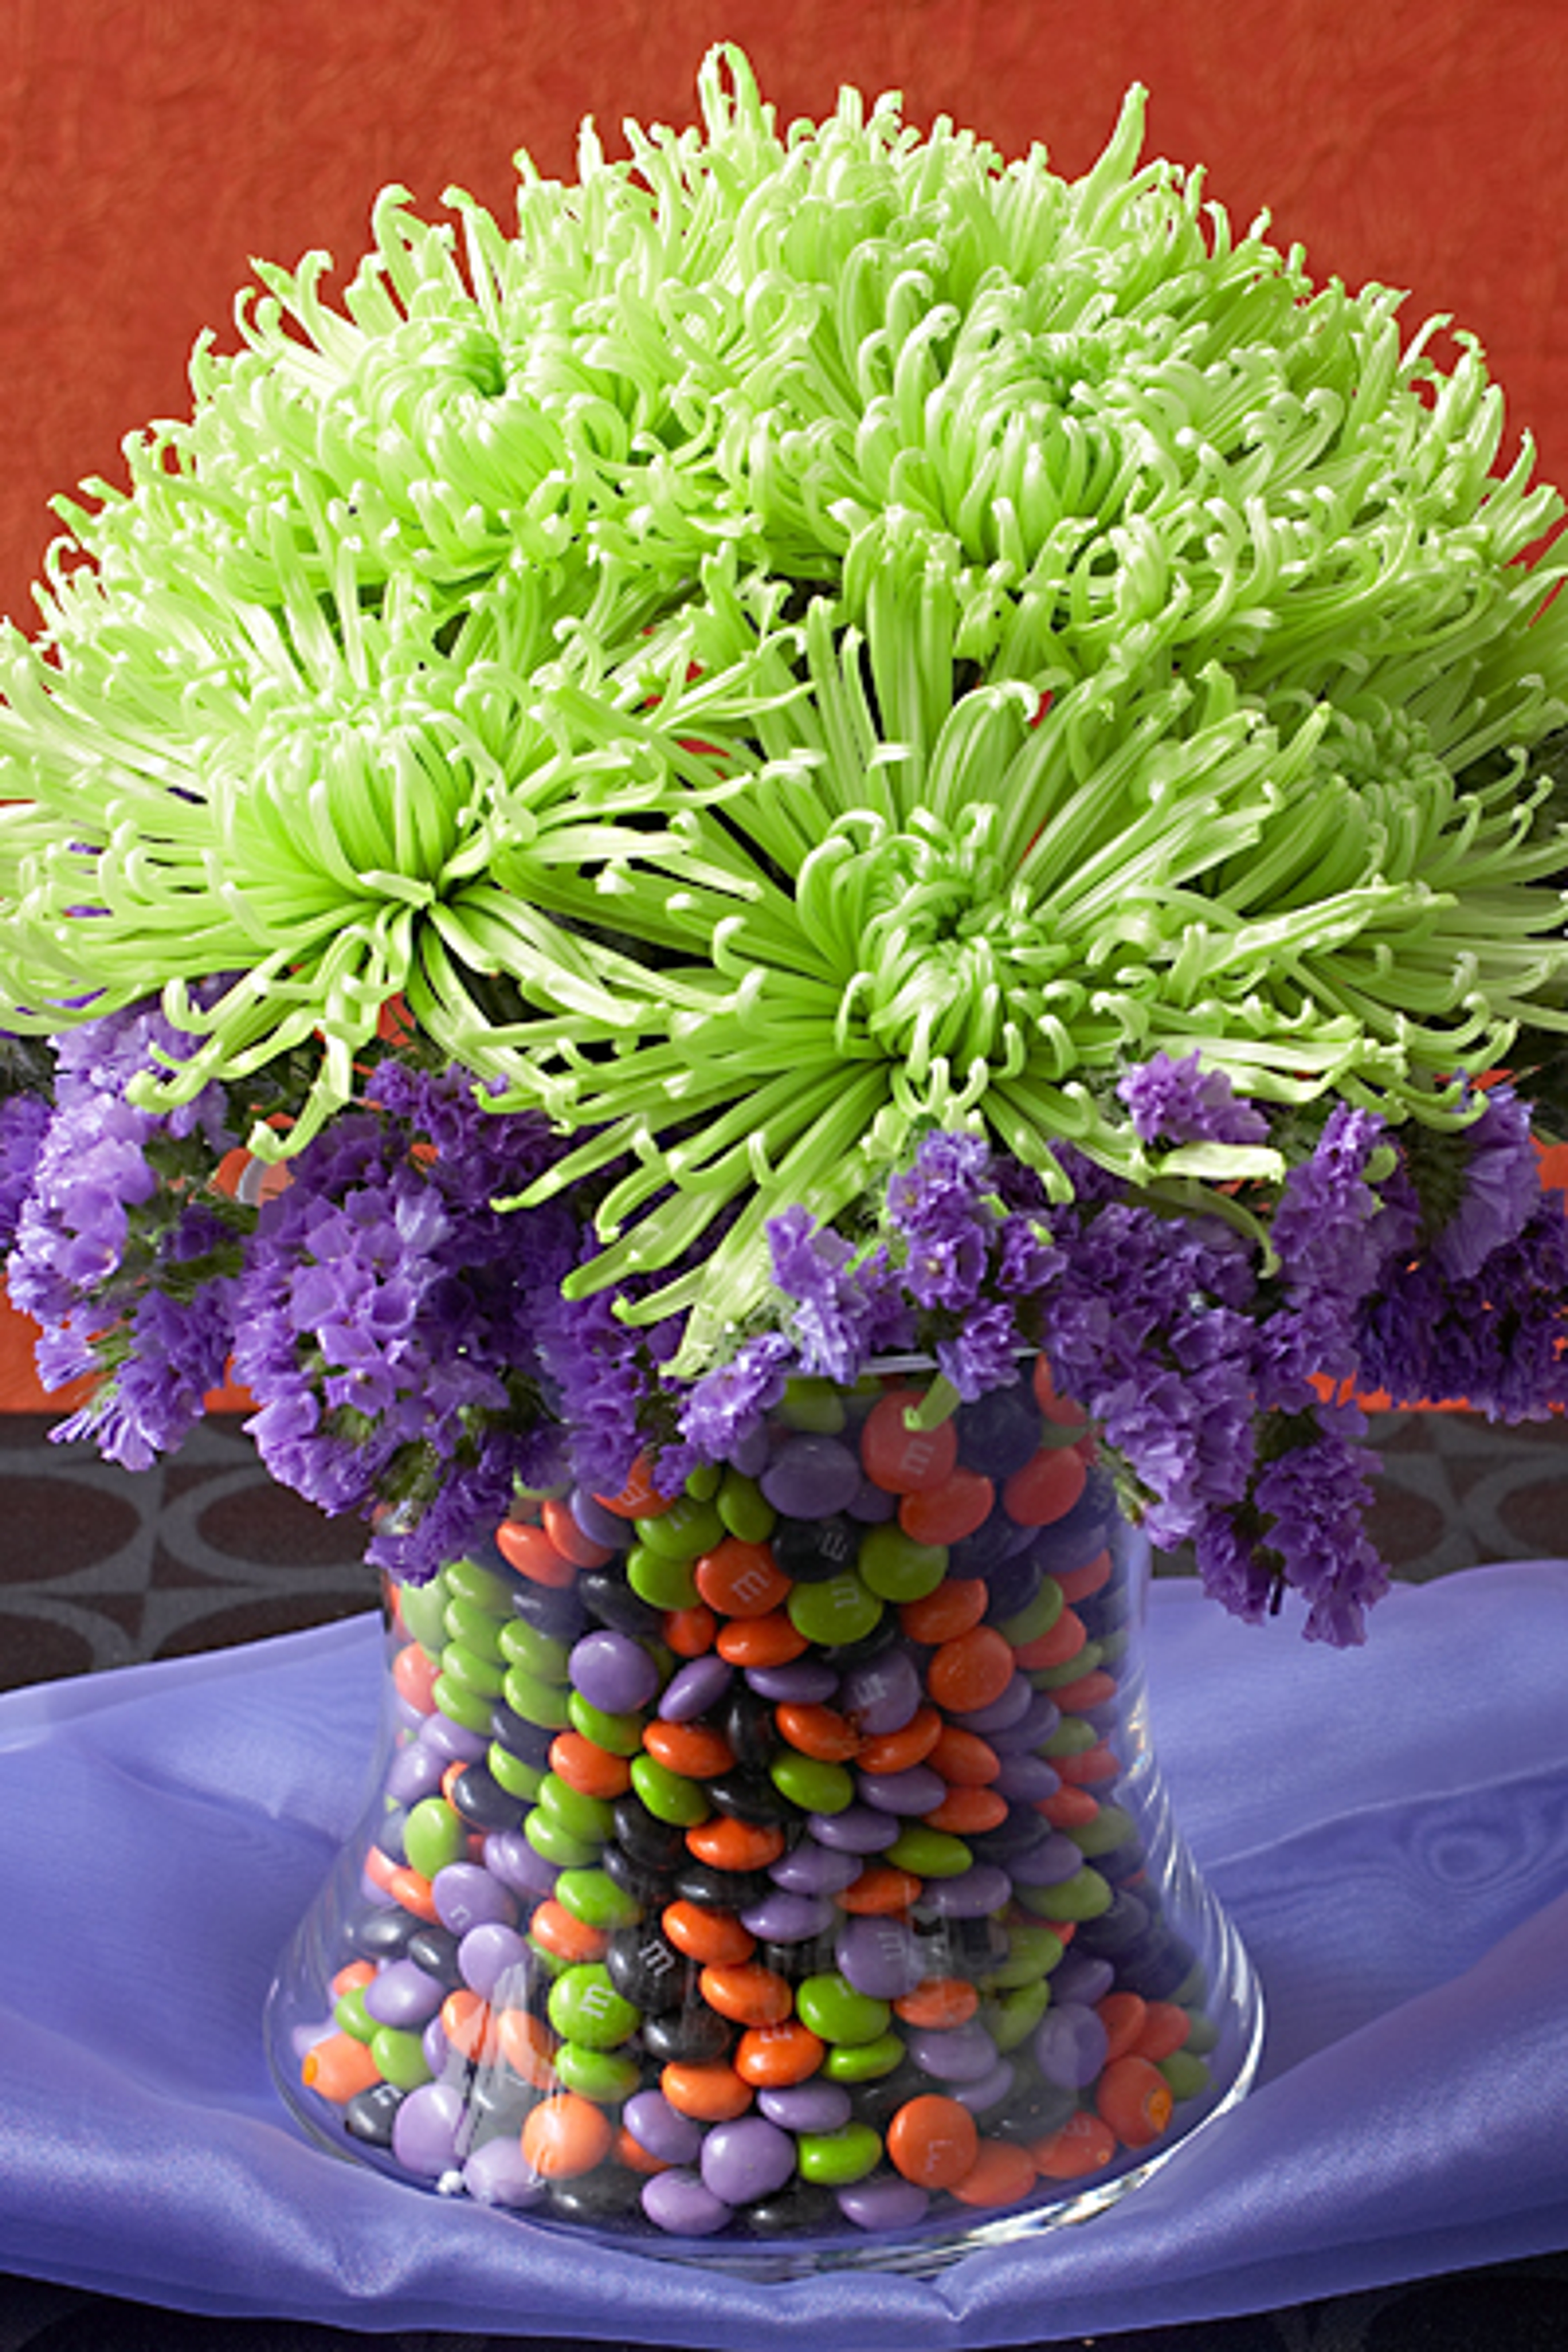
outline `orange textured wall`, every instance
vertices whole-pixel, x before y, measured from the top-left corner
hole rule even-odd
[[[713,39],[740,40],[784,119],[828,110],[840,83],[902,89],[913,122],[947,110],[1013,152],[1039,139],[1069,175],[1093,160],[1130,80],[1151,86],[1151,149],[1208,168],[1208,189],[1242,223],[1268,205],[1279,240],[1304,242],[1315,274],[1408,287],[1410,322],[1446,310],[1479,334],[1510,396],[1510,433],[1532,429],[1547,472],[1568,482],[1568,320],[1562,299],[1568,193],[1568,8],[1557,0],[0,0],[0,611],[30,626],[30,587],[53,527],[46,501],[88,475],[118,473],[121,436],[149,418],[183,411],[188,349],[204,326],[224,331],[252,254],[290,263],[310,245],[357,259],[375,190],[399,179],[429,212],[454,181],[506,215],[513,151],[525,143],[546,171],[570,173],[577,121],[591,110],[611,146],[621,118],[689,121],[698,60]],[[15,1348],[0,1332],[0,1402],[32,1401]]]

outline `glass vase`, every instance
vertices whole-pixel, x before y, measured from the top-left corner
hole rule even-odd
[[[942,1419],[928,1368],[900,1364],[847,1389],[798,1381],[739,1457],[662,1497],[641,1465],[623,1494],[521,1499],[493,1541],[418,1588],[387,1588],[385,1731],[369,1811],[287,1952],[268,2005],[268,2055],[288,2107],[323,2146],[395,2177],[647,2253],[784,2275],[837,2263],[931,2270],[977,2244],[1086,2218],[1126,2193],[1248,2088],[1262,2040],[1261,2001],[1247,1955],[1179,1836],[1150,1739],[1142,1647],[1148,1544],[1122,1517],[1078,1414],[1052,1395],[1044,1370]]]

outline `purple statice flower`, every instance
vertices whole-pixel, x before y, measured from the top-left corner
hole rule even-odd
[[[50,1433],[58,1442],[90,1436],[102,1457],[132,1471],[144,1470],[178,1445],[203,1414],[205,1394],[223,1381],[233,1333],[234,1278],[219,1276],[205,1282],[188,1301],[154,1288],[143,1293],[131,1315],[123,1359],[96,1395]]]
[[[864,1272],[856,1265],[853,1245],[831,1228],[818,1224],[805,1209],[795,1205],[767,1223],[773,1280],[789,1303],[787,1322],[803,1371],[845,1385],[852,1385],[881,1340],[888,1320],[886,1255]]]
[[[1383,1203],[1378,1191],[1366,1176],[1368,1163],[1384,1140],[1384,1120],[1375,1111],[1341,1104],[1331,1113],[1310,1158],[1289,1171],[1270,1225],[1270,1236],[1280,1263],[1280,1279],[1291,1305],[1300,1310],[1325,1309],[1325,1324],[1347,1320],[1360,1302],[1374,1287],[1394,1234],[1381,1221]]]
[[[791,1341],[781,1332],[763,1332],[744,1341],[731,1360],[695,1381],[680,1410],[679,1429],[693,1465],[723,1461],[760,1426],[765,1413],[782,1398],[795,1353]]]
[[[1203,1071],[1196,1048],[1181,1061],[1163,1051],[1125,1074],[1115,1089],[1131,1115],[1133,1128],[1142,1142],[1182,1144],[1210,1141],[1222,1144],[1252,1145],[1268,1140],[1268,1120],[1255,1106],[1235,1096],[1229,1077],[1221,1070]]]
[[[1453,1279],[1432,1253],[1391,1267],[1376,1295],[1363,1303],[1357,1333],[1362,1380],[1401,1403],[1462,1402],[1499,1422],[1541,1419],[1568,1402],[1568,1357],[1562,1347],[1568,1318],[1568,1209],[1561,1192],[1541,1192],[1535,1208],[1513,1238],[1493,1251],[1468,1279]]]
[[[991,1241],[997,1220],[991,1178],[992,1151],[984,1139],[965,1132],[930,1132],[921,1139],[911,1169],[890,1179],[887,1197],[889,1225],[904,1248],[903,1283],[917,1307],[965,1314],[976,1305],[988,1270]]]
[[[489,1118],[463,1078],[419,1074],[380,1087],[384,1101],[335,1121],[292,1161],[290,1182],[260,1208],[241,1284],[234,1370],[258,1400],[249,1427],[269,1472],[331,1512],[353,1510],[374,1520],[374,1559],[415,1580],[434,1573],[459,1521],[469,1542],[487,1516],[504,1517],[513,1478],[547,1455],[560,1468],[560,1450],[546,1444],[541,1333],[580,1248],[577,1220],[560,1203],[528,1212],[500,1213],[490,1201],[528,1182],[549,1148],[542,1126]]]
[[[616,1314],[616,1291],[607,1288],[574,1301],[557,1295],[539,1300],[536,1324],[538,1350],[555,1416],[569,1433],[574,1477],[593,1493],[619,1493],[645,1442],[640,1417],[648,1385],[647,1368],[639,1335]]]
[[[1082,1403],[1147,1497],[1147,1525],[1155,1542],[1169,1545],[1194,1534],[1207,1515],[1244,1497],[1253,1460],[1252,1322],[1247,1310],[1255,1279],[1248,1244],[1215,1220],[1173,1221],[1131,1202],[1114,1201],[1076,1207],[1053,1222],[1062,1262],[1040,1303],[1043,1340],[1058,1390]]]
[[[0,1099],[0,1254],[8,1253],[15,1240],[22,1205],[33,1187],[37,1167],[52,1116],[51,1105],[41,1096],[24,1092]]]
[[[1255,1542],[1239,1530],[1235,1512],[1215,1509],[1207,1514],[1195,1532],[1194,1553],[1199,1574],[1205,1591],[1231,1613],[1248,1623],[1260,1624],[1268,1614],[1275,1581]]]
[[[1018,1377],[1019,1338],[1011,1302],[986,1298],[967,1310],[955,1335],[937,1339],[934,1349],[937,1365],[963,1402],[973,1402],[992,1391],[1015,1383]]]
[[[1530,1107],[1504,1084],[1489,1091],[1480,1116],[1456,1139],[1465,1147],[1463,1190],[1455,1211],[1431,1237],[1432,1256],[1448,1277],[1463,1280],[1476,1275],[1491,1254],[1516,1239],[1537,1206],[1541,1194],[1539,1158],[1531,1133]]]
[[[1264,1539],[1285,1583],[1303,1595],[1309,1604],[1304,1635],[1339,1647],[1360,1643],[1365,1635],[1364,1610],[1388,1589],[1389,1573],[1365,1532],[1364,1518],[1372,1498],[1375,1456],[1357,1441],[1365,1434],[1365,1419],[1355,1405],[1321,1403],[1315,1409],[1316,1434],[1277,1456],[1257,1479],[1251,1500],[1267,1521]]]

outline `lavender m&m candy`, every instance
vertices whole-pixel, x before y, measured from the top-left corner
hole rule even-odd
[[[458,1952],[458,1965],[468,1988],[489,2001],[508,1974],[529,1966],[533,1958],[524,1938],[512,1925],[500,1918],[478,1924],[462,1937]]]
[[[837,1852],[864,1855],[886,1851],[900,1835],[899,1822],[889,1812],[877,1811],[866,1805],[851,1805],[837,1814],[814,1813],[807,1818],[811,1836],[820,1844]]]
[[[979,2082],[995,2068],[999,2053],[991,2033],[973,2019],[970,2022],[950,2029],[923,2028],[908,2038],[910,2054],[927,2075],[940,2082],[956,2084]]]
[[[512,1927],[519,1916],[516,1896],[482,1865],[470,1863],[453,1863],[437,1872],[431,1883],[431,1895],[440,1924],[460,1937],[478,1925],[497,1922]]]
[[[1013,1894],[1010,1874],[998,1864],[981,1861],[964,1872],[947,1878],[931,1878],[926,1882],[917,1907],[919,1916],[961,1919],[984,1917],[1001,1909]]]
[[[826,1892],[793,1892],[781,1887],[739,1915],[742,1926],[759,1940],[785,1946],[805,1941],[824,1934],[840,1916]]]
[[[914,2226],[924,2217],[931,2201],[929,2191],[896,2175],[883,2174],[838,2189],[836,2198],[842,2215],[855,2226],[870,2232],[889,2232]]]
[[[903,1650],[893,1650],[855,1667],[842,1679],[838,1706],[866,1737],[878,1738],[899,1731],[911,1721],[923,1697],[920,1675],[912,1658]]]
[[[792,2085],[763,2089],[758,2093],[758,2108],[769,2121],[794,2133],[820,2133],[836,2131],[849,2121],[854,2110],[851,2094],[844,2085],[817,2078]]]
[[[1046,2080],[1066,2089],[1079,2089],[1095,2081],[1104,2068],[1109,2044],[1107,2030],[1095,2010],[1068,2000],[1050,2007],[1035,2035],[1034,2053],[1039,2071]]]
[[[947,1785],[939,1773],[927,1765],[915,1765],[898,1771],[876,1774],[863,1772],[857,1775],[857,1787],[864,1802],[878,1812],[905,1818],[921,1818],[941,1806],[948,1793]]]
[[[839,1928],[835,1944],[835,1962],[840,1973],[857,1991],[879,2000],[895,2000],[912,1991],[930,1969],[914,1933],[900,1920],[886,1915],[871,1915],[850,1918]]]
[[[641,2192],[642,2210],[648,2221],[662,2231],[676,2236],[706,2237],[724,2229],[733,2217],[733,2209],[706,2186],[697,2171],[676,2166],[646,2180]]]
[[[630,1714],[644,1706],[659,1687],[659,1674],[656,1663],[642,1644],[625,1633],[604,1628],[584,1636],[572,1647],[567,1666],[573,1685],[588,1703],[607,1715]]]
[[[453,2168],[457,2160],[457,2143],[466,2109],[461,2092],[452,2084],[433,2081],[413,2089],[399,2105],[394,2124],[393,2151],[398,2162],[407,2170],[432,2179]]]
[[[1116,1970],[1110,1960],[1069,1949],[1051,1975],[1052,2002],[1081,2004],[1091,2009],[1116,1986]]]
[[[1046,1887],[1063,1884],[1083,1867],[1084,1857],[1081,1850],[1069,1836],[1053,1832],[1026,1850],[1013,1853],[1009,1859],[1010,1874],[1017,1886]]]
[[[952,2084],[952,2095],[973,2113],[982,2116],[1009,2095],[1015,2084],[1017,2071],[1012,2061],[1000,2057],[991,2071],[974,2081]]]
[[[698,2161],[705,2132],[700,2122],[678,2111],[659,2090],[648,2089],[635,2093],[623,2110],[623,2122],[634,2140],[650,2155],[667,2164],[690,2167]]]
[[[759,1483],[764,1499],[784,1516],[808,1520],[826,1518],[842,1510],[861,1489],[861,1465],[855,1453],[833,1437],[806,1433],[789,1438],[761,1473]]]
[[[569,1496],[568,1507],[573,1518],[583,1535],[594,1543],[618,1551],[628,1542],[627,1522],[610,1510],[585,1488],[578,1487]]]
[[[484,1839],[484,1867],[500,1885],[530,1902],[552,1894],[561,1868],[538,1853],[520,1830],[494,1832]]]
[[[399,2030],[423,2028],[440,2008],[446,1997],[446,1987],[405,1957],[387,1964],[364,1989],[363,2002],[365,2012],[377,2022]]]
[[[476,2202],[520,2210],[539,2202],[545,2194],[546,2184],[523,2156],[519,2138],[503,2134],[487,2141],[466,2158],[462,2173],[464,2189]]]
[[[671,1677],[661,1696],[658,1711],[663,1720],[678,1722],[689,1721],[705,1713],[725,1695],[733,1678],[734,1668],[714,1652],[710,1652],[681,1665]]]
[[[1017,1672],[998,1697],[978,1710],[952,1715],[949,1719],[961,1727],[988,1739],[1017,1724],[1037,1695],[1025,1675]]]
[[[1059,1711],[1047,1691],[1035,1691],[1026,1684],[1029,1697],[1013,1722],[995,1727],[989,1738],[998,1756],[1036,1750],[1056,1730],[1060,1720]]]
[[[990,1785],[1011,1802],[1036,1804],[1056,1793],[1060,1786],[1060,1776],[1045,1758],[1026,1751],[1002,1756],[1000,1768]]]
[[[439,1790],[444,1772],[453,1759],[444,1759],[434,1747],[421,1740],[413,1740],[399,1748],[387,1772],[384,1792],[397,1804],[412,1805]]]
[[[708,2130],[700,2154],[701,2182],[713,2195],[731,2206],[746,2204],[782,2188],[796,2170],[795,2143],[790,2132],[757,2114],[716,2123]]]
[[[467,1763],[477,1761],[486,1754],[489,1744],[488,1737],[457,1723],[442,1714],[437,1713],[424,1718],[419,1744],[433,1750],[447,1763],[457,1761]]]
[[[743,1476],[755,1478],[768,1464],[772,1449],[766,1428],[759,1423],[737,1440],[731,1446],[726,1458],[731,1466]]]
[[[773,1666],[749,1668],[745,1673],[746,1685],[759,1696],[775,1703],[820,1704],[833,1699],[840,1687],[840,1673],[825,1661],[803,1657]]]
[[[790,1893],[809,1895],[828,1895],[845,1890],[858,1879],[863,1865],[860,1853],[851,1851],[834,1851],[809,1836],[769,1867],[768,1874],[775,1885]]]

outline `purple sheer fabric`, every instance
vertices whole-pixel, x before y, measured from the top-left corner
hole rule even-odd
[[[357,1815],[374,1738],[380,1647],[371,1618],[250,1648],[24,1691],[0,1700],[0,1832],[6,1920],[0,1940],[0,2268],[208,2313],[304,2317],[366,2330],[440,2327],[792,2352],[808,2330],[823,2347],[957,2347],[1046,2341],[1278,2305],[1568,2243],[1568,1561],[1493,1567],[1394,1594],[1379,1608],[1366,1650],[1345,1656],[1230,1622],[1184,1583],[1155,1587],[1151,1639],[1155,1727],[1180,1819],[1260,1965],[1272,2018],[1261,2087],[1118,2208],[1089,2224],[974,2255],[931,2281],[839,2275],[767,2285],[597,2249],[468,2203],[449,2203],[333,2160],[300,2139],[272,2096],[258,2021],[275,1958]]]

